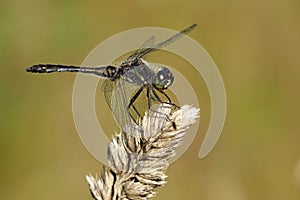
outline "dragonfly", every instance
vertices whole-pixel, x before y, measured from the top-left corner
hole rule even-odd
[[[143,43],[139,49],[129,56],[117,66],[112,65],[95,67],[78,66],[55,64],[36,64],[26,68],[26,72],[37,73],[70,72],[90,74],[106,79],[102,85],[102,89],[107,103],[111,110],[116,121],[121,129],[129,125],[133,122],[137,124],[141,121],[143,114],[141,107],[146,107],[149,111],[154,103],[167,103],[175,108],[179,108],[170,98],[166,93],[166,90],[171,86],[174,81],[174,77],[170,70],[166,67],[153,64],[143,59],[148,54],[163,48],[179,39],[192,30],[198,25],[194,24],[179,32],[159,43],[154,44],[154,36],[151,37]],[[138,100],[141,96],[145,97],[139,101],[145,105],[141,106],[138,104]]]

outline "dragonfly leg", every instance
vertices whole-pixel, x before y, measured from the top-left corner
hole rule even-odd
[[[152,92],[155,98],[152,98],[155,100],[160,103],[166,103],[162,101],[154,89],[152,89]]]
[[[144,88],[142,87],[140,87],[140,88],[134,95],[130,100],[130,101],[127,107],[127,111],[132,119],[136,122],[134,123],[137,123],[130,111],[131,106],[132,107],[140,119],[141,118],[142,118],[140,114],[134,105],[134,103],[138,97],[142,92]]]
[[[167,101],[162,101],[158,95],[155,90],[152,90],[152,92],[154,95],[156,99],[154,99],[160,103],[165,103],[175,107],[175,108],[179,108],[179,106],[175,105],[177,104],[172,103],[170,98],[168,96],[164,91],[158,91],[161,93],[169,100]]]
[[[158,102],[163,103],[164,103],[174,106],[176,108],[181,108],[175,104],[171,102],[171,100],[167,94],[163,91],[158,91],[161,92],[168,100],[168,102],[163,102],[159,97],[155,90],[152,90],[152,92]],[[175,122],[172,122],[172,125],[175,130],[177,129]],[[170,121],[170,119],[168,115],[166,115],[166,119]]]
[[[180,107],[173,103],[172,102],[168,95],[163,91],[158,91],[161,93],[168,99],[168,102],[164,102],[171,105],[177,108],[181,108]]]
[[[143,118],[142,117],[135,106],[134,105],[133,103],[132,105],[131,105],[136,113],[139,117],[139,118]]]
[[[148,102],[149,110],[152,110],[150,111],[158,113],[162,115],[164,115],[169,121],[169,118],[167,114],[163,113],[160,112],[155,110],[151,109],[151,99],[152,99],[160,103],[165,103],[170,104],[166,102],[163,102],[156,92],[155,91],[155,90],[151,88],[152,89],[148,88],[147,92]],[[153,92],[151,93],[155,96],[153,97],[151,97],[150,91],[151,92]]]
[[[151,98],[150,88],[148,86],[147,89],[147,97],[148,105],[148,109],[152,108],[151,107],[151,100],[152,96]]]

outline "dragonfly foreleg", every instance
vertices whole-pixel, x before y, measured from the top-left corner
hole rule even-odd
[[[168,95],[163,91],[158,91],[161,93],[168,99],[168,102],[163,102],[169,104],[177,108],[181,108],[180,107],[173,103],[172,102]]]
[[[152,99],[162,104],[167,103],[165,104],[170,104],[169,102],[165,102],[161,100],[161,99],[158,95],[154,89],[151,89],[151,91],[154,96],[155,97],[150,98],[151,94],[150,96],[150,90],[148,87],[149,91],[148,102],[152,100],[149,99]],[[159,114],[164,115],[166,119],[170,120],[167,114],[163,113],[160,112],[150,108],[151,106],[151,102],[150,105],[149,110],[152,110],[150,111],[155,112]]]

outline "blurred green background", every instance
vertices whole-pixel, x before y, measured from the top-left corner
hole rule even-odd
[[[161,1],[155,0],[99,1],[93,0],[83,1],[51,0],[29,1],[1,0],[0,7],[0,152],[1,157],[0,174],[0,200],[53,199],[91,199],[85,177],[86,173],[99,174],[102,166],[84,148],[77,134],[72,116],[72,91],[75,74],[32,75],[25,72],[26,67],[36,63],[49,63],[80,64],[90,51],[100,42],[112,35],[132,28],[154,26],[179,30],[193,23],[198,23],[198,28],[189,35],[205,47],[218,66],[223,77],[227,92],[228,108],[226,123],[221,138],[209,156],[202,160],[197,157],[200,146],[209,122],[210,112],[210,101],[205,85],[199,77],[194,77],[192,72],[186,71],[188,79],[200,81],[197,90],[202,110],[199,132],[192,146],[179,160],[172,164],[168,171],[168,182],[158,193],[157,199],[250,200],[281,199],[300,200],[300,130],[299,125],[300,101],[300,83],[299,79],[300,63],[300,0],[230,1],[167,0]],[[163,52],[153,55],[154,62],[165,61],[170,66],[179,64],[172,55]],[[105,126],[110,127],[109,119]]]

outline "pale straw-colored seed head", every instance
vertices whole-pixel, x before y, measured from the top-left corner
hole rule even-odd
[[[90,175],[86,176],[93,198],[97,200],[107,200],[111,199],[116,200],[130,199],[145,200],[152,199],[156,193],[154,189],[165,184],[167,176],[165,172],[169,165],[168,160],[175,155],[175,149],[181,142],[186,130],[198,119],[200,110],[189,105],[185,105],[173,112],[168,104],[163,104],[143,117],[140,128],[135,124],[127,127],[112,140],[108,148],[108,167],[104,167],[100,178],[96,178]]]

